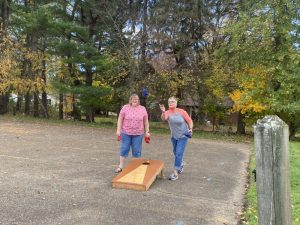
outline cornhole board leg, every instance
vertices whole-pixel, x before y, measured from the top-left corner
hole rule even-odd
[[[159,160],[149,160],[143,159],[137,158],[139,159],[133,159],[123,171],[115,177],[113,178],[112,183],[112,187],[115,188],[119,188],[136,190],[147,191],[151,185],[155,180],[157,176],[159,176],[163,177],[163,169],[164,165],[163,161]]]
[[[164,179],[165,177],[163,167],[159,175],[158,176],[159,178]]]

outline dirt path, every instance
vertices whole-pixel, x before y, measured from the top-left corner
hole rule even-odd
[[[250,146],[245,144],[235,144],[197,139],[190,139],[185,157],[186,167],[180,179],[174,182],[161,179],[157,179],[147,192],[117,189],[111,189],[111,181],[114,175],[113,171],[118,161],[118,143],[112,130],[81,127],[70,125],[57,125],[42,123],[19,122],[0,118],[0,225],[105,225],[116,224],[141,225],[236,225],[238,221],[238,215],[242,208],[242,202],[246,178]],[[167,176],[172,169],[172,162],[171,145],[168,136],[152,135],[151,145],[144,145],[143,158],[164,160],[165,170]]]

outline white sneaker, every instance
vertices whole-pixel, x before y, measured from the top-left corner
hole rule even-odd
[[[178,179],[178,175],[177,175],[174,173],[173,173],[167,178],[170,180],[174,181]]]

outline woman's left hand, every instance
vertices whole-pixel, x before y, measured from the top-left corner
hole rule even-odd
[[[146,132],[145,135],[146,137],[150,137],[150,132]]]

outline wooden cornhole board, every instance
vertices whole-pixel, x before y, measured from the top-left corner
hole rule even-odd
[[[112,183],[112,187],[115,188],[131,189],[136,190],[147,191],[152,183],[153,183],[159,174],[162,178],[163,176],[163,169],[164,165],[163,161],[159,160],[149,160],[143,159],[137,158],[139,159],[133,159],[123,171],[115,177],[113,178]]]

